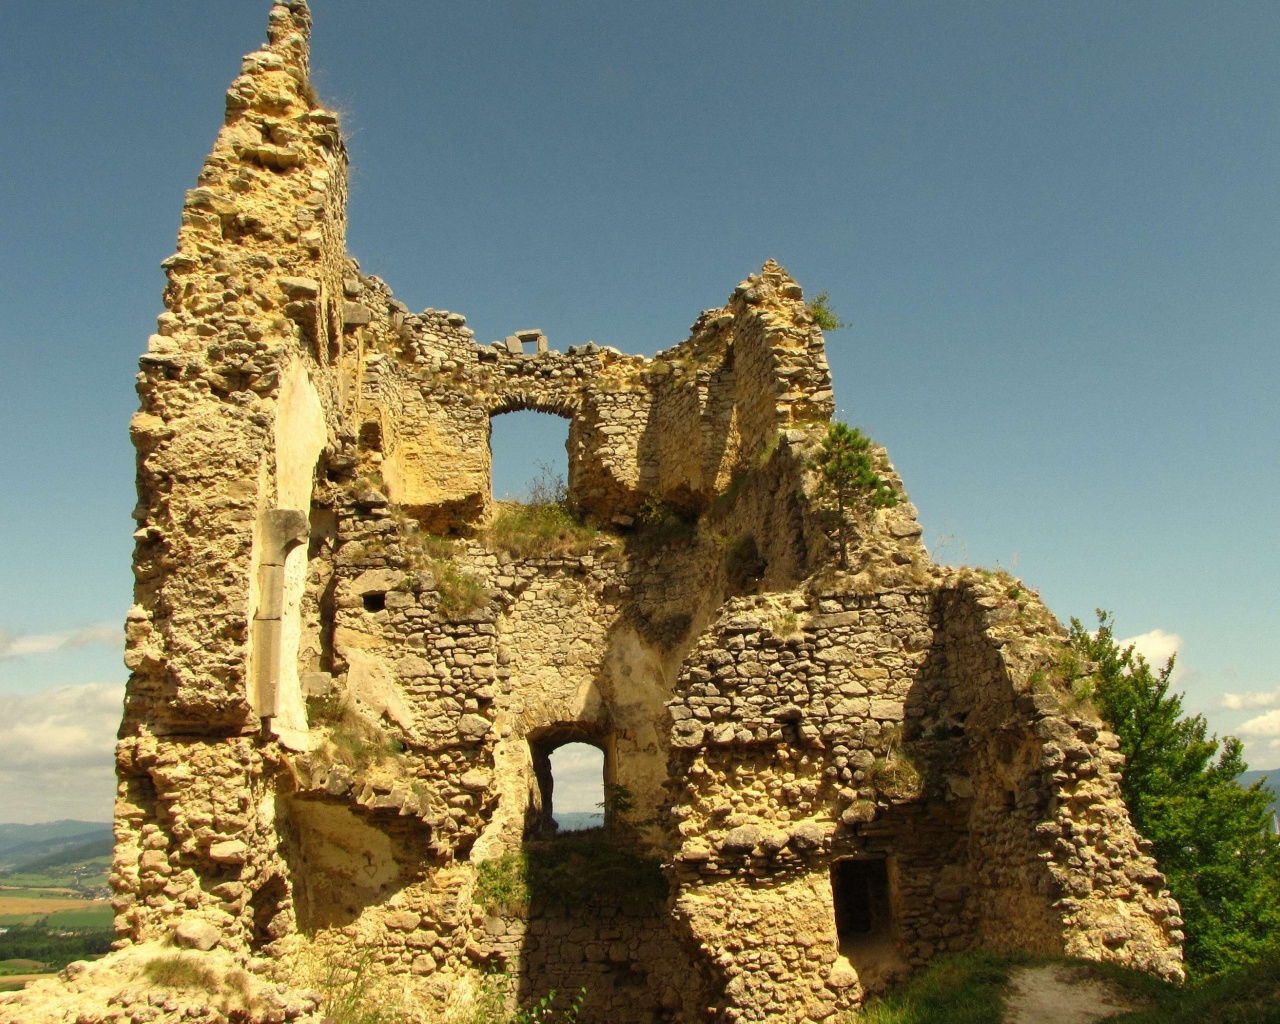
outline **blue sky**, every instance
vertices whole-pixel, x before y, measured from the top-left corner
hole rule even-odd
[[[1179,685],[1219,731],[1245,730],[1254,767],[1280,766],[1280,548],[1278,544],[1280,325],[1280,63],[1280,7],[1272,3],[673,3],[470,3],[316,0],[313,70],[322,98],[343,112],[352,158],[349,249],[411,306],[464,311],[482,341],[539,326],[557,347],[590,339],[647,354],[681,340],[699,310],[722,303],[738,280],[773,256],[852,325],[828,337],[840,415],[889,446],[939,559],[1014,568],[1061,617],[1114,609],[1119,633],[1179,649]],[[0,42],[0,281],[0,425],[8,442],[0,518],[0,702],[8,700],[0,745],[28,752],[0,764],[0,819],[29,813],[4,794],[28,787],[77,728],[86,693],[106,708],[124,676],[114,635],[130,600],[133,372],[157,312],[181,205],[221,122],[223,90],[265,36],[266,0],[189,0],[181,4],[68,0],[10,11]],[[525,466],[562,459],[563,426],[498,421],[498,493],[521,490]],[[106,805],[107,769],[93,766],[93,797],[30,796],[36,811]]]

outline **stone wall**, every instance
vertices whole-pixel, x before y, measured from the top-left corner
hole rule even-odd
[[[272,7],[268,46],[248,56],[228,96],[226,123],[186,205],[159,323],[138,373],[135,601],[127,620],[129,683],[119,741],[114,884],[120,952],[92,970],[129,1000],[129,960],[174,939],[279,984],[295,1018],[317,1003],[286,995],[332,965],[357,965],[429,1017],[504,966],[525,998],[586,987],[582,1021],[824,1020],[940,954],[982,946],[1068,953],[1179,975],[1181,920],[1119,799],[1117,740],[1054,677],[1064,633],[1037,598],[1012,577],[932,566],[903,484],[882,448],[872,450],[880,473],[902,498],[892,509],[853,508],[849,570],[836,568],[834,515],[817,500],[811,463],[834,409],[823,338],[796,283],[772,260],[694,322],[689,337],[649,360],[590,343],[559,352],[536,330],[482,346],[458,312],[411,312],[344,251],[345,152],[335,116],[318,105],[308,81],[306,3],[293,0]],[[610,806],[608,838],[665,872],[665,894],[638,907],[605,884],[574,907],[532,900],[520,913],[484,905],[481,874],[549,841],[549,753],[572,739],[605,751],[605,781],[630,797]],[[492,415],[529,408],[569,418],[568,499],[588,526],[536,555],[518,554],[495,534],[488,439]],[[145,1019],[179,1020],[180,1005]]]

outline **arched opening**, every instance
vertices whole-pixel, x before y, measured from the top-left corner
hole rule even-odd
[[[526,824],[526,838],[545,838],[561,832],[576,831],[604,826],[609,818],[606,798],[613,769],[606,742],[589,728],[575,724],[561,724],[532,733],[528,738],[537,791],[532,793]]]
[[[574,831],[603,826],[605,798],[604,773],[604,752],[596,746],[580,742],[569,742],[555,749],[550,756],[553,793],[551,812],[558,831]]]
[[[568,443],[569,421],[557,415],[525,409],[493,415],[490,420],[490,447],[492,462],[492,495],[496,501],[542,504],[563,498],[568,479]]]

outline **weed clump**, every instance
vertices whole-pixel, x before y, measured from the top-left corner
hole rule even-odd
[[[328,696],[308,699],[308,718],[312,726],[320,725],[327,728],[326,746],[328,754],[336,761],[356,769],[384,761],[405,751],[401,741],[386,733],[339,696],[333,693]]]
[[[487,533],[487,540],[492,548],[509,553],[518,558],[561,556],[578,556],[586,553],[596,541],[599,533],[595,528],[577,520],[567,502],[553,502],[544,504],[502,503],[497,517]]]

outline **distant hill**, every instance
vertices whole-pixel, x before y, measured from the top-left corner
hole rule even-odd
[[[0,823],[0,873],[10,872],[17,868],[37,864],[43,867],[70,863],[109,853],[113,842],[111,824],[69,820],[35,825]]]
[[[553,816],[559,827],[559,831],[576,831],[584,829],[599,827],[603,825],[603,814],[599,812],[555,812]]]
[[[1260,780],[1265,780],[1264,788],[1269,789],[1272,795],[1270,807],[1273,816],[1277,815],[1277,794],[1280,790],[1280,769],[1254,770],[1243,773],[1237,778],[1241,786],[1247,787]]]

